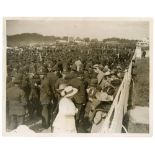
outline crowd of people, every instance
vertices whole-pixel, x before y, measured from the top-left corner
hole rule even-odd
[[[7,49],[7,75],[6,92],[7,104],[6,102],[7,129],[10,130],[16,129],[20,125],[25,123],[25,117],[31,120],[38,116],[42,121],[42,127],[46,129],[50,127],[53,133],[78,133],[83,132],[87,133],[92,132],[92,125],[94,124],[98,125],[101,121],[101,119],[105,119],[117,91],[134,53],[135,46],[129,44],[121,45],[99,44],[75,45],[69,44],[61,44],[53,46],[25,46]]]

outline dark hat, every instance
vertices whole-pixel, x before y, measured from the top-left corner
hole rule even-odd
[[[121,80],[119,79],[115,79],[111,81],[111,84],[116,87],[120,85],[121,84]]]
[[[107,90],[107,94],[109,95],[113,95],[115,93],[115,89],[113,87],[109,86]]]
[[[45,67],[41,67],[39,70],[38,74],[42,75],[46,75],[47,73],[47,69]]]
[[[65,74],[69,74],[70,73],[67,67],[63,68],[63,69],[62,73]]]
[[[40,78],[38,74],[34,74],[33,78],[36,79]]]

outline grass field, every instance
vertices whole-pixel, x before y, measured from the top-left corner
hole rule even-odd
[[[131,87],[129,101],[129,105],[133,105],[130,107],[141,106],[149,106],[149,71],[149,58],[143,58],[141,59],[137,59],[136,62],[137,69],[136,70],[137,75],[134,81],[134,86],[132,85],[134,87]],[[130,120],[130,116],[128,115],[129,113],[124,117],[124,124],[126,127],[129,133],[149,133],[149,124],[143,124],[135,123],[131,121]]]
[[[137,73],[136,79],[134,83],[133,93],[132,102],[133,102],[132,104],[136,106],[138,105],[139,106],[149,106],[149,58],[143,58],[141,59],[140,59],[136,61],[137,69],[136,71]]]

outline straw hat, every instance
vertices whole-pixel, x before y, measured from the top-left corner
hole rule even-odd
[[[74,95],[78,92],[78,89],[72,87],[72,86],[69,86],[65,87],[65,88],[62,92],[62,96],[66,97],[70,97]]]
[[[99,68],[99,66],[100,65],[97,64],[93,65],[93,68]]]
[[[58,89],[55,89],[59,92],[63,90],[67,87],[67,84],[63,83],[61,84],[60,84]]]
[[[110,71],[107,71],[105,74],[105,76],[107,76],[111,75]]]

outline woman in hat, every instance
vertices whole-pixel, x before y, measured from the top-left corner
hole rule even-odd
[[[60,93],[62,97],[59,102],[59,110],[55,120],[54,119],[53,126],[53,133],[77,133],[76,129],[75,120],[75,115],[78,111],[74,104],[72,100],[73,96],[79,91],[77,89],[72,87],[73,86],[69,86],[65,87],[63,91],[60,92]]]
[[[52,124],[55,119],[58,112],[59,106],[59,104],[58,104],[61,99],[62,98],[61,93],[67,86],[67,84],[66,83],[62,83],[60,84],[58,89],[56,89],[55,95],[57,99],[57,102],[53,108],[53,111],[51,123],[51,128],[52,126]]]

